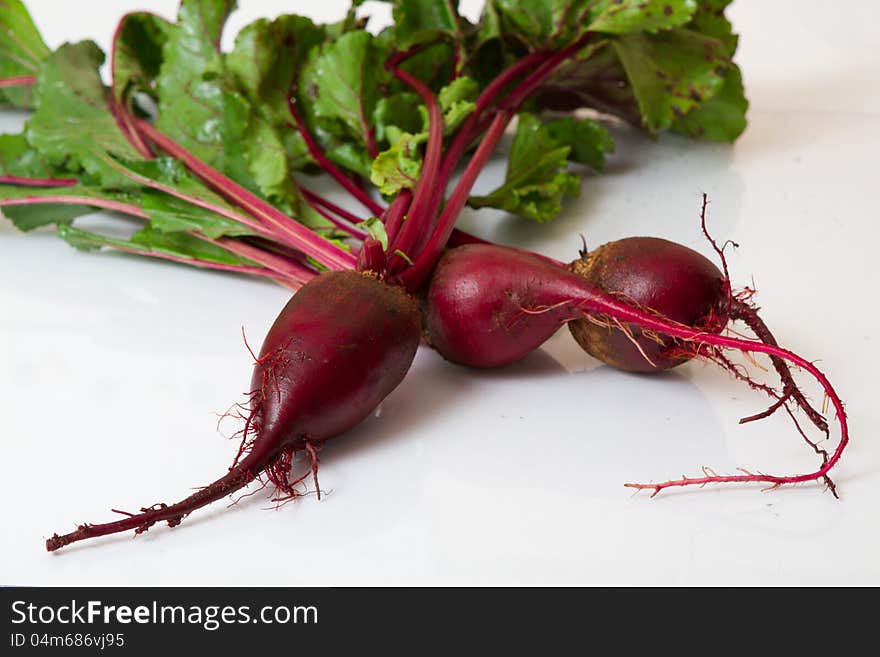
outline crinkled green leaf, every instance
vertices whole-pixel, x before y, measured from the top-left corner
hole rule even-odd
[[[725,74],[723,87],[707,101],[685,116],[677,120],[672,126],[673,131],[695,138],[723,142],[733,142],[745,129],[747,124],[745,114],[749,104],[745,96],[739,68],[734,65]]]
[[[530,51],[539,50],[569,43],[585,32],[590,22],[593,6],[597,0],[488,0],[484,16],[490,12],[502,36],[517,40]]]
[[[609,132],[599,123],[591,119],[577,119],[570,117],[550,121],[546,125],[548,133],[557,143],[570,146],[571,150],[568,156],[568,160],[587,165],[598,171],[604,168],[606,154],[614,152],[614,142]]]
[[[0,175],[36,178],[51,178],[55,176],[55,171],[26,140],[24,134],[2,134],[0,138]]]
[[[388,149],[380,153],[372,165],[371,180],[379,189],[382,194],[388,196],[397,195],[402,189],[415,187],[421,171],[422,157],[418,147],[428,139],[427,133],[422,132],[415,135],[408,133],[403,133],[397,141]]]
[[[446,135],[451,134],[476,108],[475,100],[479,94],[479,85],[475,80],[462,75],[440,90],[438,97],[444,120],[444,131]]]
[[[338,166],[369,180],[373,160],[364,148],[359,144],[348,142],[330,136],[321,141],[326,144],[325,152],[329,160]]]
[[[33,22],[24,4],[19,0],[0,0],[0,78],[7,78],[37,75],[43,62],[50,52]],[[0,88],[0,105],[11,105],[15,107],[31,107],[33,103],[32,90],[28,85],[18,87]]]
[[[729,62],[725,54],[723,44],[716,39],[686,29],[675,29],[654,34],[636,33],[623,36],[613,42],[631,84],[641,112],[643,126],[652,133],[670,128],[675,120],[686,115],[721,89]]]
[[[429,47],[432,52],[415,57],[406,68],[412,72],[416,69],[423,69],[433,58],[433,63],[442,62],[451,64],[450,69],[459,74],[466,59],[465,40],[472,27],[468,21],[458,13],[458,0],[392,0],[394,24],[393,31],[396,50],[402,51],[416,45],[444,41],[448,46],[450,54],[442,58],[437,55],[442,52],[447,52],[446,48]],[[419,74],[422,80],[430,84],[431,78]]]
[[[134,12],[124,16],[115,38],[112,64],[113,68],[113,92],[117,100],[124,105],[132,106],[135,93],[145,93],[155,99],[157,91],[156,82],[163,60],[163,46],[173,28],[172,24],[157,15],[146,12]]]
[[[298,91],[311,116],[327,130],[337,135],[344,135],[362,145],[367,145],[373,137],[372,116],[381,95],[380,86],[388,80],[380,52],[374,45],[372,35],[365,31],[356,31],[345,34],[335,41],[324,44],[320,49],[313,49],[311,58],[303,69],[299,79]]]
[[[668,29],[681,26],[689,21],[697,9],[697,0],[600,0],[593,9],[593,20],[588,29],[591,31],[612,34],[626,34],[639,31],[654,32],[661,29]]]
[[[397,141],[403,132],[417,133],[423,129],[423,115],[419,109],[423,107],[417,94],[409,91],[402,91],[380,99],[377,103],[373,115],[373,122],[376,128],[376,136],[377,142],[390,145]]]
[[[422,158],[420,146],[428,141],[429,120],[427,110],[424,105],[418,104],[418,95],[403,93],[379,102],[374,116],[383,129],[376,132],[392,144],[372,162],[370,178],[384,196],[398,194],[402,189],[414,187],[421,172]],[[474,99],[478,95],[479,87],[477,82],[463,75],[441,89],[438,95],[438,102],[443,115],[444,133],[449,136],[475,109]],[[417,116],[421,117],[418,132],[411,132],[389,121],[398,121],[411,127]]]
[[[128,240],[109,237],[68,225],[58,225],[58,235],[76,248],[82,250],[96,250],[106,247],[135,252],[143,255],[160,254],[193,261],[194,264],[205,262],[239,266],[255,266],[255,264],[212,243],[185,233],[166,233],[147,226],[136,233]]]
[[[738,37],[733,31],[731,23],[725,16],[724,11],[732,0],[701,0],[697,11],[690,22],[685,26],[689,29],[717,39],[724,43],[727,56],[732,57],[736,50],[738,42]]]
[[[76,44],[65,44],[47,58],[38,78],[37,91],[38,109],[27,123],[25,134],[28,141],[51,166],[76,174],[84,172],[102,187],[116,189],[131,187],[130,181],[118,173],[114,166],[113,156],[128,159],[138,159],[139,155],[119,129],[108,105],[107,91],[102,82],[98,70],[104,59],[103,53],[92,41],[87,41]]]
[[[358,227],[362,228],[368,232],[371,237],[378,241],[381,245],[383,250],[387,252],[388,246],[388,238],[384,223],[378,217],[372,217],[358,224]]]
[[[225,20],[234,7],[232,0],[184,0],[181,4],[176,27],[171,31],[163,49],[163,60],[158,78],[159,108],[158,128],[196,156],[251,188],[255,186],[248,173],[242,146],[245,132],[250,119],[250,105],[236,89],[232,79],[226,73],[223,59],[218,46]]]
[[[326,38],[326,29],[305,17],[291,14],[280,16],[274,20],[260,19],[248,25],[238,33],[233,50],[226,57],[227,70],[236,78],[239,87],[253,105],[263,108],[267,116],[273,124],[289,124],[288,98],[291,88],[311,49],[323,43]]]
[[[508,158],[508,166],[504,184],[488,195],[471,197],[467,203],[472,207],[493,207],[543,222],[553,219],[561,210],[563,197],[578,195],[580,188],[580,179],[577,175],[566,172],[567,160],[571,147],[567,145],[560,145],[539,118],[526,113],[521,113],[516,133]]]
[[[28,144],[23,134],[0,134],[0,175],[34,178],[51,178],[56,177],[57,172],[43,160],[39,153]],[[40,226],[70,221],[76,217],[95,211],[88,206],[60,204],[41,204],[35,205],[4,206],[0,211],[21,230],[31,230]],[[49,189],[6,185],[0,185],[0,199],[34,196],[34,191],[42,189],[45,193]]]
[[[237,43],[236,50],[227,58],[217,49],[224,23],[234,6],[232,0],[183,0],[176,25],[163,49],[164,56],[159,78],[159,111],[158,128],[199,158],[218,169],[240,184],[262,196],[304,224],[315,227],[327,227],[329,223],[302,201],[292,176],[293,170],[310,162],[304,142],[291,126],[286,116],[286,96],[299,63],[286,61],[287,56],[304,55],[319,36],[309,20],[289,16],[270,22],[259,22],[245,28]],[[295,38],[304,40],[298,47],[291,42]]]
[[[245,154],[251,174],[267,197],[276,203],[287,204],[287,210],[296,204],[298,194],[294,187],[291,173],[314,164],[304,140],[298,130],[293,129],[288,104],[291,89],[311,49],[316,47],[326,39],[326,27],[315,25],[309,18],[293,15],[283,15],[272,21],[260,19],[242,29],[237,35],[234,50],[226,56],[226,66],[251,104],[253,114],[245,135],[247,147]]]
[[[416,44],[428,42],[444,37],[460,43],[464,38],[464,31],[468,23],[458,12],[458,0],[391,0],[393,5],[394,31],[398,49],[405,50]]]

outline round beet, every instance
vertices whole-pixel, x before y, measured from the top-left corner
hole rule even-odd
[[[424,296],[423,309],[424,336],[427,342],[447,360],[473,368],[494,368],[519,360],[539,347],[570,317],[571,312],[533,312],[546,304],[546,295],[558,285],[558,274],[571,276],[559,267],[549,264],[547,260],[530,253],[487,244],[467,244],[447,251],[438,262]]]
[[[686,326],[701,327],[712,333],[718,333],[726,323],[723,305],[727,298],[727,282],[718,267],[704,256],[684,246],[663,239],[650,237],[631,237],[606,244],[568,265],[571,271],[584,277],[595,287],[619,300]],[[583,349],[594,357],[615,368],[636,372],[652,372],[665,370],[686,362],[691,356],[688,351],[675,349],[671,337],[645,332],[639,327],[627,323],[625,332],[615,325],[604,326],[586,318],[568,323],[571,333]]]

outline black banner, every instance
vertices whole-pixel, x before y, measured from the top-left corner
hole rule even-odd
[[[815,628],[807,627],[795,609],[760,603],[761,598],[785,600],[791,591],[743,589],[684,589],[374,588],[21,588],[0,588],[3,625],[0,655],[14,655],[40,651],[100,654],[143,654],[159,650],[174,655],[189,647],[225,654],[245,654],[275,649],[331,655],[354,649],[418,655],[442,650],[451,654],[499,654],[501,648],[515,648],[517,653],[530,646],[535,654],[579,654],[596,650],[618,654],[730,642],[741,644],[758,640],[764,650],[776,644],[790,649],[810,635],[811,648],[819,648]],[[856,618],[835,606],[851,627]],[[825,623],[836,624],[825,610]]]

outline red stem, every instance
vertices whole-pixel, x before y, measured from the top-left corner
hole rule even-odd
[[[758,482],[768,483],[773,487],[822,479],[835,466],[849,441],[847,420],[843,403],[826,377],[813,363],[786,349],[757,340],[730,337],[676,323],[666,318],[656,316],[598,291],[576,275],[567,273],[560,275],[559,303],[553,307],[568,306],[568,312],[559,314],[563,322],[587,316],[602,319],[609,319],[616,324],[632,324],[656,333],[663,334],[694,344],[700,354],[703,347],[733,349],[747,354],[751,352],[766,354],[772,358],[782,359],[803,369],[813,376],[823,389],[834,408],[841,433],[839,443],[830,458],[823,460],[823,465],[813,473],[791,476],[782,476],[746,473],[742,475],[722,476],[715,475],[696,478],[683,478],[659,483],[639,484],[625,484],[632,489],[653,489],[655,494],[666,488],[713,483]]]
[[[401,191],[392,202],[382,217],[386,227],[386,232],[390,244],[394,243],[406,216],[407,211],[410,206],[412,198],[412,192],[407,189]]]
[[[305,188],[299,187],[306,198],[324,207],[340,217],[355,225],[363,222],[362,218],[334,203],[324,197]]]
[[[298,130],[303,138],[310,153],[322,169],[330,175],[356,199],[361,203],[375,216],[381,216],[384,211],[383,207],[372,199],[367,193],[362,190],[346,175],[327,158],[313,138],[295,107],[296,101],[295,97],[289,97],[288,102],[289,110]]]
[[[503,109],[494,118],[481,143],[446,205],[428,242],[418,255],[412,267],[400,275],[408,289],[417,289],[429,274],[450,236],[459,214],[463,208],[479,174],[500,140],[508,123],[525,100],[559,65],[583,47],[591,37],[591,33],[587,33],[570,46],[547,57],[545,53],[535,53],[510,67],[490,84],[478,99],[476,109],[463,125],[449,149],[435,184],[434,190],[444,190],[459,160],[475,137],[474,131],[480,124],[482,111],[492,103],[507,84],[542,58],[548,57],[499,104]]]
[[[20,86],[30,86],[36,84],[36,76],[18,76],[14,77],[4,78],[0,79],[0,88],[4,88]]]
[[[199,159],[147,122],[138,120],[137,125],[141,132],[165,151],[184,162],[190,170],[205,181],[216,191],[233,203],[252,214],[257,219],[287,235],[295,247],[331,269],[338,270],[351,269],[355,266],[356,258],[279,211],[271,205]]]
[[[136,127],[134,117],[127,107],[120,100],[116,94],[116,78],[118,43],[124,23],[132,14],[124,14],[118,23],[114,33],[112,43],[111,66],[110,103],[112,113],[120,130],[139,154],[146,159],[152,159],[154,154],[147,143],[142,138]]]
[[[325,203],[318,200],[320,197],[314,194],[305,192],[307,191],[302,189],[304,198],[311,208],[338,228],[349,234],[349,235],[358,239],[362,239],[367,236],[366,232],[351,225],[349,222],[342,219],[336,214],[326,207]]]
[[[79,180],[73,179],[59,179],[47,178],[43,179],[13,176],[0,176],[0,184],[7,184],[31,187],[41,187],[45,188],[52,187],[68,187],[77,185]]]
[[[429,135],[423,165],[408,213],[407,221],[397,233],[394,241],[389,247],[389,254],[399,249],[410,257],[420,235],[429,233],[437,207],[432,203],[436,182],[437,173],[441,163],[443,140],[443,115],[436,96],[424,83],[405,71],[395,68],[393,74],[417,92],[427,107],[429,118]],[[390,254],[389,261],[389,271],[394,272],[407,263],[399,256]]]
[[[275,272],[298,286],[305,284],[316,275],[314,271],[305,266],[276,254],[270,252],[237,239],[229,238],[220,238],[212,240],[198,233],[201,239],[212,241],[219,246],[235,254],[253,261],[266,268]]]
[[[147,213],[137,206],[114,200],[73,195],[58,194],[60,195],[27,197],[11,199],[0,199],[0,206],[10,206],[40,204],[61,204],[82,205],[101,208],[119,212],[144,219],[149,219]]]
[[[441,214],[434,231],[421,253],[415,258],[413,266],[403,272],[400,277],[408,290],[417,290],[428,276],[451,234],[457,217],[465,205],[476,180],[491,156],[507,125],[514,114],[509,111],[504,111],[497,114],[484,138],[464,172],[459,182]]]

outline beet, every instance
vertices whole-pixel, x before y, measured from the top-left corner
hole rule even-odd
[[[608,243],[583,256],[569,265],[571,271],[583,277],[599,290],[632,305],[657,313],[669,320],[693,327],[701,327],[712,333],[720,332],[726,323],[726,304],[729,294],[729,285],[722,271],[711,261],[697,252],[674,242],[652,237],[632,237]],[[628,332],[583,319],[569,322],[569,330],[582,348],[595,358],[615,368],[636,372],[651,372],[669,369],[688,361],[692,355],[676,348],[669,337],[653,334],[644,335],[638,326],[627,325]]]
[[[315,473],[317,465],[316,452],[323,442],[345,432],[369,416],[383,399],[402,381],[412,362],[420,340],[420,321],[417,303],[404,289],[387,284],[370,274],[350,271],[324,273],[305,285],[284,307],[265,339],[253,373],[249,407],[240,454],[227,474],[176,504],[151,506],[116,522],[96,525],[87,524],[66,535],[53,535],[45,545],[51,551],[80,540],[130,530],[141,533],[162,520],[175,527],[191,512],[241,489],[264,474],[287,497],[298,495],[288,477],[294,454],[302,450],[310,456]]]

